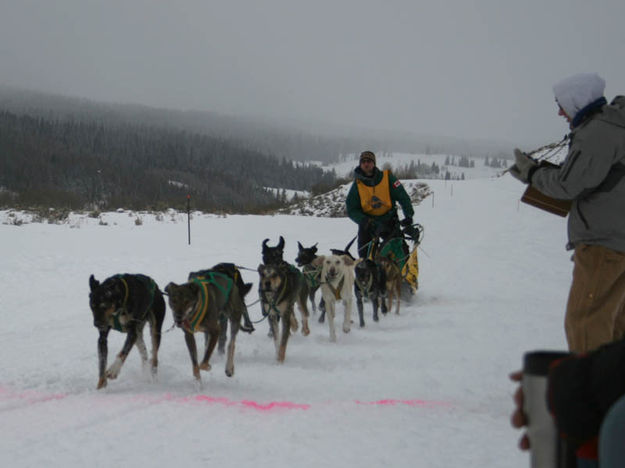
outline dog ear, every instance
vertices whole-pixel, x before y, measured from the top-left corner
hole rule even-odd
[[[349,255],[342,255],[343,260],[346,266],[353,266],[354,264],[354,259]]]
[[[171,282],[169,283],[168,283],[164,289],[165,293],[166,292],[169,296],[177,286],[175,283]]]
[[[278,245],[277,247],[281,250],[283,250],[285,245],[285,241],[283,237],[284,236],[280,236]]]
[[[242,296],[244,297],[248,294],[251,289],[253,285],[253,283],[244,283],[244,285],[241,291]]]
[[[100,284],[99,281],[98,281],[95,279],[93,274],[91,274],[89,278],[89,282],[90,290],[92,291],[97,288]]]
[[[298,246],[298,250],[300,251],[304,250],[304,248],[300,242],[299,241],[297,242]]]
[[[315,254],[316,254],[317,250],[317,245],[319,243],[315,243],[311,248],[312,253]]]
[[[264,252],[268,247],[267,244],[268,240],[269,241],[268,237],[267,239],[264,239],[262,243],[262,248]]]
[[[319,256],[315,258],[311,263],[313,266],[318,267],[322,265],[324,260],[325,260],[325,256]]]
[[[262,276],[265,266],[264,264],[259,264],[258,268],[257,269],[257,270]]]

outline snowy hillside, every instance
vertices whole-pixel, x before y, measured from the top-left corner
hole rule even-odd
[[[486,160],[482,157],[472,157],[468,158],[469,162],[473,164],[473,167],[462,167],[458,165],[461,157],[452,155],[438,154],[423,155],[425,154],[392,153],[376,152],[376,165],[380,168],[386,168],[387,164],[393,170],[407,166],[411,164],[420,162],[427,165],[435,164],[440,167],[440,174],[445,174],[448,170],[452,179],[459,179],[463,173],[465,179],[488,178],[496,175],[504,168],[511,164],[511,160],[499,159],[500,163],[506,166],[498,167],[491,167],[485,164]],[[350,155],[345,155],[342,162],[330,165],[324,166],[324,169],[330,170],[334,169],[339,177],[346,177],[351,178],[353,170],[358,164],[358,154],[352,154]]]

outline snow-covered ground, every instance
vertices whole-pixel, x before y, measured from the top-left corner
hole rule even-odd
[[[88,276],[93,273],[100,280],[119,272],[139,272],[152,276],[162,289],[169,281],[184,282],[188,273],[226,260],[242,266],[244,279],[256,283],[246,302],[256,301],[257,272],[263,238],[274,244],[282,234],[286,240],[286,260],[294,261],[298,241],[305,245],[317,243],[321,253],[345,246],[357,229],[349,219],[288,216],[219,216],[195,214],[191,222],[191,242],[188,246],[186,216],[179,214],[104,213],[100,219],[73,215],[66,224],[29,223],[24,215],[0,211],[0,466],[15,467],[256,467],[322,467],[525,468],[529,457],[516,449],[519,434],[508,425],[514,387],[506,375],[521,366],[523,352],[537,348],[564,349],[563,312],[570,279],[570,254],[565,251],[565,220],[518,203],[523,187],[509,176],[450,182],[427,180],[435,194],[416,207],[415,220],[425,225],[425,237],[420,250],[420,290],[410,303],[402,303],[401,314],[382,317],[379,323],[372,322],[370,304],[365,304],[367,327],[339,335],[336,343],[329,342],[327,326],[312,320],[310,336],[292,335],[284,364],[277,364],[265,321],[257,324],[255,334],[238,334],[234,378],[224,375],[224,357],[215,353],[211,372],[203,372],[201,388],[194,382],[182,332],[177,328],[163,334],[158,375],[154,382],[142,369],[138,353],[133,349],[118,379],[97,392],[96,332],[88,305]],[[124,336],[112,331],[109,340],[109,363],[121,347]],[[262,318],[258,304],[249,306],[253,320]],[[169,307],[164,330],[173,324]]]

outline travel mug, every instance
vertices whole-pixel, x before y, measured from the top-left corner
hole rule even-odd
[[[563,468],[567,466],[567,451],[563,441],[559,436],[553,419],[547,408],[547,377],[550,364],[556,360],[569,356],[569,352],[547,351],[535,351],[524,354],[522,385],[524,397],[524,411],[528,420],[527,433],[530,443],[530,450],[531,468]]]

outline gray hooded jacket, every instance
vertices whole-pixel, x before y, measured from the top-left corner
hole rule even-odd
[[[608,105],[606,104],[573,129],[567,157],[559,168],[539,167],[532,175],[531,184],[540,191],[556,199],[573,200],[572,206],[568,219],[568,250],[579,244],[588,244],[601,245],[620,252],[625,252],[625,96],[618,96]],[[560,102],[559,95],[555,98]]]

